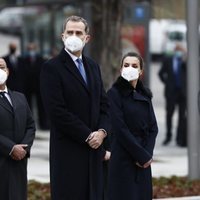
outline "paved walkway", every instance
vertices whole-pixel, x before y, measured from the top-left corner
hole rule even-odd
[[[172,198],[168,198],[158,199],[155,200],[200,200],[200,196],[193,197],[195,196],[191,197],[188,196],[188,197]]]

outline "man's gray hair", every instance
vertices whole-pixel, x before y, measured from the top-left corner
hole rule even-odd
[[[87,22],[84,18],[77,16],[73,15],[69,17],[68,17],[65,21],[63,25],[63,33],[65,31],[66,25],[69,21],[76,22],[82,22],[85,26],[85,31],[87,35],[89,32],[89,26]]]

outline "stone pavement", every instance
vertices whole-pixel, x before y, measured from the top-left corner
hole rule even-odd
[[[189,197],[185,197],[173,198],[169,198],[155,199],[156,200],[200,200],[200,196],[192,196],[194,197],[190,196],[192,197],[187,196]]]
[[[41,182],[49,182],[49,131],[37,131],[36,133],[36,137],[32,148],[31,151],[31,156],[28,162],[28,178],[29,180],[34,179]]]

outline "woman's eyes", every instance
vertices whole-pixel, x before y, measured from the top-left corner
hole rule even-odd
[[[131,65],[124,65],[124,67],[129,67],[130,66],[134,68],[140,68],[136,65],[135,64]]]

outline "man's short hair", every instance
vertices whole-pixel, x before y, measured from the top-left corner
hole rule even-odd
[[[73,15],[69,17],[68,17],[65,21],[63,25],[63,33],[65,31],[66,25],[69,21],[76,22],[82,22],[85,26],[85,31],[87,35],[89,32],[89,26],[87,22],[84,18],[77,16]]]

